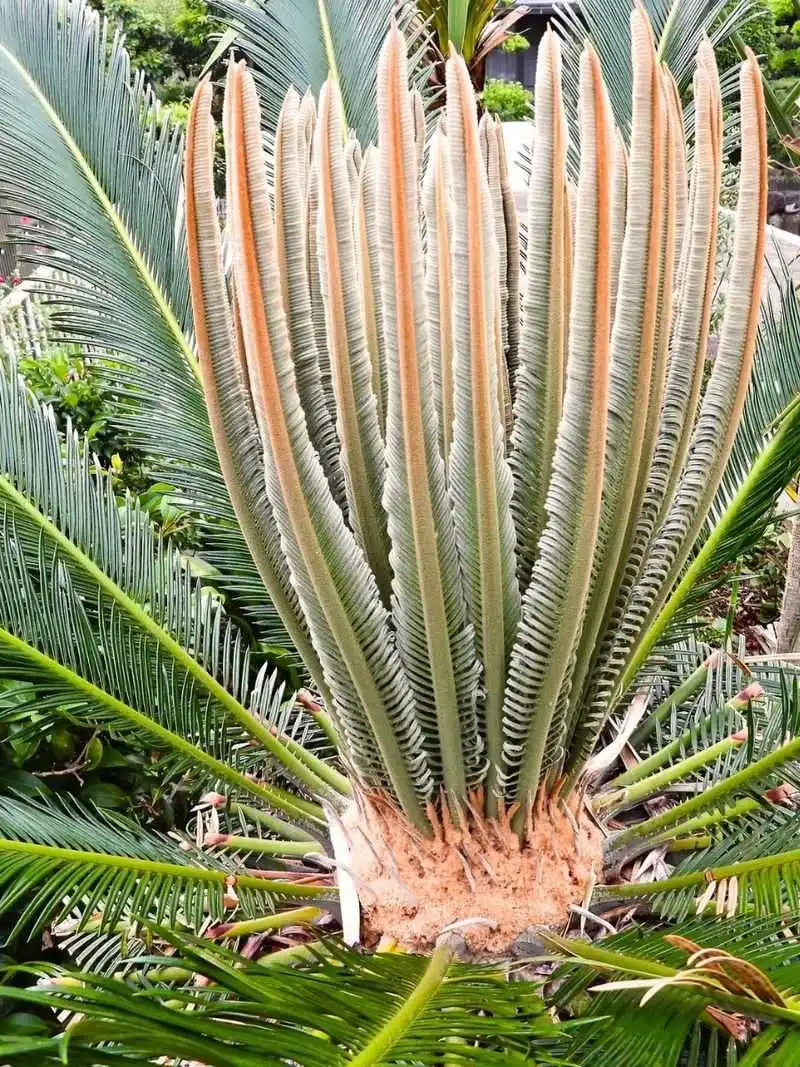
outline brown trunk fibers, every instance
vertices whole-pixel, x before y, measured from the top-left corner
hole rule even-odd
[[[563,924],[568,917],[570,904],[581,904],[587,887],[602,871],[602,834],[584,812],[574,815],[562,803],[540,812],[523,845],[509,824],[513,811],[502,810],[496,821],[481,816],[482,800],[476,796],[457,827],[447,813],[429,811],[434,834],[426,839],[385,797],[373,794],[353,803],[343,817],[351,849],[351,869],[355,876],[362,909],[362,940],[371,947],[382,937],[391,939],[410,951],[431,950],[439,935],[454,929],[463,936],[471,953],[477,957],[507,952],[512,941],[530,926]]]

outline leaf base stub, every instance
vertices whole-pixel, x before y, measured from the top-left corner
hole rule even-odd
[[[505,817],[491,820],[470,816],[457,828],[449,818],[436,820],[434,836],[426,838],[383,798],[372,795],[368,800],[362,796],[344,815],[350,842],[352,866],[362,906],[362,939],[369,947],[386,937],[413,951],[428,952],[443,932],[455,931],[463,937],[473,958],[506,954],[516,937],[531,926],[561,924],[568,918],[570,904],[582,904],[587,887],[602,871],[602,834],[584,814],[576,818],[554,807],[551,814],[542,814],[524,848]]]

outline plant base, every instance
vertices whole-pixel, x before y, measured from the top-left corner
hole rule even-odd
[[[511,828],[506,812],[491,821],[472,814],[457,828],[449,818],[430,813],[435,835],[427,839],[385,798],[372,795],[351,805],[344,817],[362,910],[362,941],[372,947],[383,937],[394,940],[411,951],[430,951],[440,934],[454,930],[462,935],[473,958],[507,953],[516,936],[533,926],[563,924],[569,915],[569,904],[582,903],[587,886],[602,872],[602,834],[583,813],[576,817],[557,806],[540,814],[523,847]]]

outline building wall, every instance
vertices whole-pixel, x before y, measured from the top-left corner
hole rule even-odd
[[[538,46],[550,20],[548,15],[540,14],[526,14],[515,25],[514,30],[526,37],[529,42],[529,47],[522,51],[507,53],[500,48],[493,50],[487,58],[486,73],[487,78],[519,82],[529,89],[534,90]]]

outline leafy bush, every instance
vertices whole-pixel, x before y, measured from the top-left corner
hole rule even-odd
[[[766,0],[766,5],[770,11],[776,23],[784,23],[793,21],[796,16],[796,9],[793,0]]]
[[[766,6],[773,21],[773,32],[774,38],[772,47],[767,53],[770,71],[779,76],[800,75],[800,21],[798,17],[799,12],[793,0],[767,0]],[[751,45],[757,53],[758,48]]]
[[[169,104],[187,102],[209,53],[211,39],[218,26],[210,14],[206,0],[101,0],[94,0],[93,5],[107,16],[112,24],[117,22],[125,32],[126,46],[134,66],[145,73],[156,89],[161,101]]]
[[[758,0],[753,6],[753,15],[742,27],[739,34],[742,43],[753,50],[755,54],[768,62],[772,61],[776,44],[776,22],[774,14],[763,0]],[[716,48],[717,60],[720,70],[724,71],[736,65],[740,60],[737,50],[728,42]]]
[[[481,97],[485,110],[502,121],[520,121],[528,118],[532,115],[533,101],[533,93],[518,82],[495,79],[488,79]]]
[[[507,53],[513,53],[526,50],[530,47],[530,43],[526,37],[520,33],[512,33],[500,46],[503,51]]]

